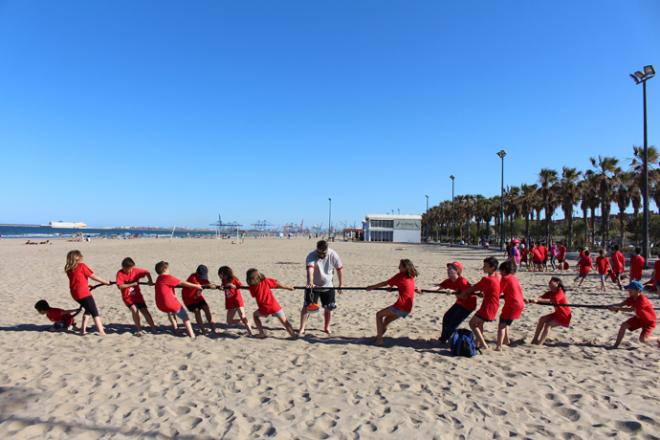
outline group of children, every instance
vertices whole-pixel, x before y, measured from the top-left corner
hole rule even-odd
[[[600,279],[600,290],[604,291],[607,278],[609,278],[617,285],[619,289],[623,289],[622,279],[626,276],[624,275],[625,265],[625,258],[618,245],[615,245],[612,250],[611,256],[607,257],[607,252],[603,249],[599,250],[599,254],[596,258],[595,264],[588,249],[580,249],[578,264],[578,275],[575,279],[575,283],[580,287],[593,268],[596,269]],[[641,254],[641,248],[637,247],[634,254],[630,259],[630,270],[628,275],[629,281],[636,281],[641,282],[646,261]],[[660,260],[656,260],[653,275],[653,291],[660,282]]]
[[[484,336],[484,324],[495,321],[500,307],[500,298],[504,301],[498,324],[496,350],[510,344],[509,330],[514,321],[520,319],[526,303],[554,304],[554,312],[539,318],[532,344],[543,344],[553,327],[569,327],[571,312],[561,278],[555,277],[550,278],[548,291],[536,299],[525,299],[516,274],[516,264],[510,260],[501,263],[493,256],[483,260],[484,277],[472,286],[462,274],[464,266],[458,261],[447,264],[447,278],[438,285],[437,291],[448,291],[456,296],[456,303],[444,314],[440,342],[447,343],[451,335],[472,312],[477,311],[468,323],[481,349],[488,349]],[[169,263],[161,261],[154,266],[158,276],[155,283],[149,271],[138,267],[129,256],[122,261],[114,282],[121,293],[123,302],[131,312],[138,336],[142,334],[140,314],[153,329],[154,322],[140,289],[141,283],[155,287],[155,302],[158,309],[166,314],[175,332],[178,328],[177,317],[181,320],[189,337],[196,338],[187,312],[193,313],[200,330],[204,332],[202,311],[207,319],[208,332],[215,332],[215,323],[207,302],[202,293],[202,289],[216,289],[224,291],[228,325],[242,323],[249,335],[254,335],[246,313],[241,291],[242,284],[227,265],[218,269],[220,282],[216,284],[209,281],[208,268],[202,264],[185,282],[169,274]],[[55,328],[75,328],[75,313],[84,310],[80,331],[84,336],[91,316],[100,335],[106,334],[88,282],[89,278],[107,286],[113,283],[95,275],[84,262],[80,251],[75,250],[68,253],[65,267],[72,297],[80,305],[80,309],[67,310],[52,308],[44,299],[36,303],[35,308],[55,323]],[[376,312],[376,344],[381,345],[389,324],[400,318],[405,318],[412,312],[415,294],[420,292],[415,283],[418,272],[410,259],[401,259],[398,272],[388,280],[366,287],[367,291],[389,286],[398,290],[398,298],[395,304]],[[266,337],[261,318],[272,316],[277,318],[293,339],[296,334],[271,289],[295,289],[262,274],[256,269],[249,269],[246,274],[247,287],[257,306],[253,319],[258,331],[257,336]],[[622,324],[615,346],[619,345],[626,331],[643,330],[639,341],[650,342],[656,319],[653,305],[643,293],[643,287],[639,281],[633,279],[625,288],[629,293],[628,299],[609,308],[614,311],[633,311],[636,315]],[[176,297],[176,288],[182,288],[183,306]],[[483,298],[477,310],[477,296]],[[588,250],[580,257],[589,258]]]

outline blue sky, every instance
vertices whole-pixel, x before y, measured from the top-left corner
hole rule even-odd
[[[160,225],[205,226],[218,216],[248,224],[264,218],[274,223],[305,220],[306,224],[327,223],[328,196],[333,198],[333,219],[351,224],[367,214],[399,210],[403,213],[422,213],[428,193],[433,204],[450,197],[450,173],[456,175],[457,193],[499,193],[499,149],[506,148],[506,184],[536,181],[539,168],[568,165],[587,169],[589,155],[614,155],[629,162],[633,144],[642,144],[641,91],[627,76],[647,63],[660,67],[660,1],[447,2],[427,1],[178,1],[0,1],[0,142],[3,166],[0,175],[0,222],[41,223],[56,219],[84,221],[91,225]],[[660,77],[649,81],[649,143],[660,145]]]

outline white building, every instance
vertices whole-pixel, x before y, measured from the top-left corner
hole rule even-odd
[[[421,243],[421,221],[422,217],[419,215],[405,215],[371,214],[366,216],[363,223],[364,237],[364,241],[381,242],[396,242]]]

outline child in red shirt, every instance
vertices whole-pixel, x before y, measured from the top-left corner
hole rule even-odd
[[[630,312],[634,312],[635,316],[624,322],[621,326],[615,343],[612,348],[618,348],[624,337],[626,330],[630,331],[634,331],[641,328],[642,330],[639,340],[643,343],[653,343],[654,339],[650,337],[656,325],[657,317],[652,304],[648,298],[642,293],[643,287],[639,281],[631,281],[628,285],[623,288],[628,291],[629,297],[621,303],[610,306],[610,309],[615,312],[621,311]]]
[[[267,278],[256,269],[252,268],[247,271],[246,276],[246,281],[249,287],[250,293],[257,303],[258,309],[253,313],[253,318],[259,331],[258,337],[264,338],[266,335],[262,323],[261,318],[273,315],[278,319],[288,332],[291,338],[296,337],[293,327],[287,319],[283,310],[272,293],[271,289],[278,288],[294,291],[294,288],[280,283],[276,280],[271,278]]]
[[[53,326],[49,328],[49,331],[70,330],[75,329],[75,322],[74,317],[78,310],[78,309],[65,310],[63,309],[50,307],[46,300],[40,300],[34,305],[39,314],[44,315],[53,323]]]
[[[88,278],[105,285],[110,285],[111,283],[100,277],[96,276],[90,268],[83,263],[83,254],[78,250],[72,250],[67,253],[66,264],[64,269],[69,279],[70,293],[74,300],[80,304],[84,311],[81,328],[81,335],[87,334],[87,326],[91,315],[100,335],[104,337],[105,333],[102,322],[88,283]]]
[[[605,282],[607,275],[610,271],[610,267],[609,260],[604,249],[599,250],[599,255],[596,259],[596,265],[600,279],[601,287],[601,291],[605,291]]]
[[[564,269],[564,263],[566,259],[566,253],[567,249],[565,245],[564,245],[562,241],[558,246],[557,253],[557,258],[559,270],[561,273]]]
[[[377,325],[377,333],[375,345],[383,346],[383,337],[390,323],[400,318],[405,318],[411,313],[414,301],[414,295],[417,290],[415,286],[415,278],[419,274],[410,259],[401,259],[399,265],[399,272],[394,276],[387,280],[367,287],[367,291],[387,286],[397,287],[399,295],[398,299],[393,305],[378,311],[376,315]]]
[[[207,302],[200,289],[188,287],[184,287],[181,294],[183,302],[189,312],[194,313],[197,325],[203,334],[204,328],[201,312],[203,311],[206,317],[210,332],[215,335],[215,323]],[[189,276],[186,281],[192,284],[204,286],[214,289],[217,287],[209,282],[208,275],[208,268],[204,265],[199,265],[194,273]]]
[[[625,266],[625,258],[623,254],[619,249],[619,245],[614,245],[613,252],[611,256],[612,264],[612,278],[619,288],[622,289],[621,279]]]
[[[575,278],[574,283],[577,283],[579,279],[578,286],[581,286],[584,280],[588,275],[591,270],[593,263],[589,250],[584,250],[580,253],[580,257],[578,263],[578,276]]]
[[[179,280],[175,277],[169,274],[169,262],[161,261],[155,265],[155,270],[158,275],[155,285],[155,301],[158,309],[167,314],[175,334],[177,333],[178,327],[176,316],[182,320],[189,337],[194,339],[195,335],[190,320],[186,311],[176,298],[174,289],[178,287],[186,287],[196,289],[202,289],[201,285]]]
[[[225,296],[225,307],[227,311],[227,324],[229,325],[243,323],[249,335],[253,335],[250,323],[245,313],[244,302],[240,291],[241,283],[234,275],[232,269],[227,266],[223,266],[218,269],[218,275],[221,280],[221,285],[217,288],[224,290]],[[238,314],[239,319],[235,319],[236,314]]]
[[[499,265],[499,270],[501,275],[500,284],[500,291],[504,296],[504,305],[502,309],[498,326],[498,334],[496,351],[501,351],[503,344],[510,345],[509,328],[514,320],[519,319],[524,309],[524,299],[521,287],[519,281],[515,275],[515,265],[510,261],[506,261]]]
[[[540,304],[555,304],[554,312],[550,314],[542,316],[538,322],[532,344],[543,345],[550,332],[550,329],[557,326],[568,327],[571,319],[571,311],[570,307],[558,306],[562,304],[569,304],[564,293],[565,289],[561,279],[557,277],[552,277],[549,282],[549,291],[536,299],[526,300],[527,303]]]
[[[123,302],[130,309],[136,328],[135,336],[142,336],[142,331],[140,317],[141,312],[152,330],[156,327],[140,289],[139,280],[143,278],[147,278],[147,283],[151,286],[154,284],[150,273],[148,270],[136,267],[134,260],[127,256],[121,263],[122,268],[116,273],[116,284],[121,293]]]
[[[478,347],[485,349],[488,348],[483,335],[483,327],[485,322],[491,322],[495,320],[499,309],[500,295],[500,281],[496,273],[498,268],[499,262],[495,257],[489,257],[483,260],[483,271],[487,274],[478,283],[461,292],[461,295],[464,299],[476,293],[483,298],[480,308],[472,318],[469,323],[471,330],[474,332]]]
[[[441,343],[446,344],[449,340],[451,336],[458,327],[476,308],[477,299],[475,295],[471,295],[467,298],[463,298],[459,296],[460,292],[471,286],[468,280],[462,276],[463,265],[457,261],[447,264],[447,278],[439,284],[438,290],[447,289],[452,291],[457,295],[455,304],[451,306],[443,316],[442,327],[442,332],[439,339]]]
[[[632,256],[630,260],[630,281],[641,281],[643,275],[643,271],[645,264],[645,258],[641,254],[641,248],[637,247],[635,250],[635,255]]]

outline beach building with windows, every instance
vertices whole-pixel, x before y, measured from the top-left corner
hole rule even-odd
[[[363,223],[364,241],[379,242],[421,243],[421,223],[422,217],[419,215],[371,214],[366,216]]]

